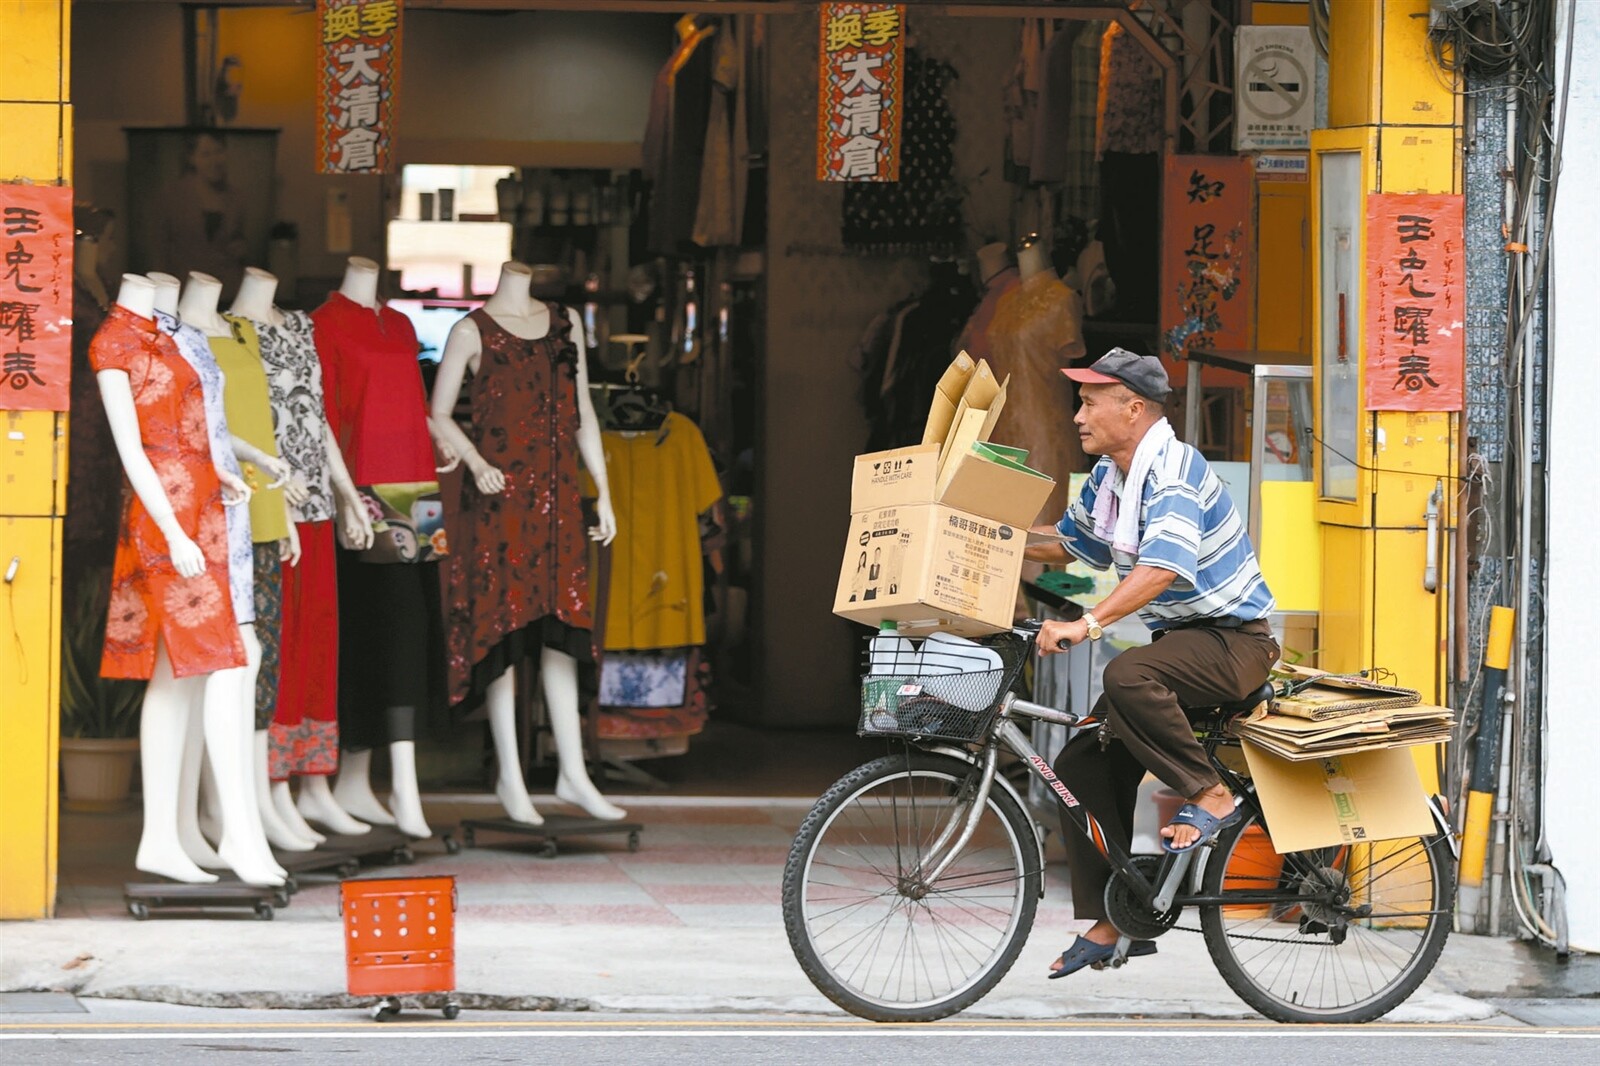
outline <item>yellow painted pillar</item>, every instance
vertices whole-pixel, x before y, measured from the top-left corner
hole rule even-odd
[[[12,580],[0,585],[0,919],[50,917],[54,910],[56,888],[58,719],[62,516],[64,509],[66,415],[43,412],[0,412],[0,570],[4,573],[16,561]],[[67,183],[71,177],[71,110],[69,96],[70,0],[0,0],[0,182]]]
[[[1316,408],[1318,513],[1323,543],[1321,637],[1322,667],[1341,671],[1377,666],[1393,671],[1399,684],[1419,689],[1430,702],[1442,703],[1446,695],[1451,542],[1455,531],[1460,418],[1456,413],[1371,412],[1363,409],[1366,313],[1365,198],[1368,193],[1448,193],[1460,191],[1460,98],[1451,79],[1434,64],[1426,35],[1429,0],[1333,0],[1330,23],[1328,129],[1315,131],[1312,141],[1314,358],[1317,374]],[[1425,588],[1428,501],[1442,479],[1435,592]],[[1431,748],[1424,769],[1433,769]]]

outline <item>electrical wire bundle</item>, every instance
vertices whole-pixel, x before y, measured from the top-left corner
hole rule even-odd
[[[1434,5],[1430,40],[1439,69],[1462,78],[1472,107],[1506,107],[1508,144],[1502,228],[1506,271],[1504,340],[1497,362],[1506,400],[1501,417],[1506,447],[1501,476],[1493,478],[1481,454],[1471,456],[1481,475],[1484,496],[1467,521],[1481,520],[1472,550],[1480,562],[1498,564],[1498,602],[1514,604],[1518,631],[1515,681],[1502,706],[1498,686],[1485,686],[1475,732],[1501,731],[1509,721],[1510,751],[1505,764],[1476,770],[1479,782],[1498,779],[1500,819],[1507,835],[1501,858],[1517,917],[1527,933],[1565,953],[1564,880],[1551,861],[1542,820],[1544,709],[1533,688],[1544,672],[1535,660],[1542,643],[1543,578],[1534,574],[1531,560],[1538,546],[1533,516],[1542,503],[1541,475],[1535,468],[1539,413],[1545,408],[1545,383],[1535,380],[1536,355],[1527,348],[1536,316],[1549,313],[1547,293],[1549,238],[1559,176],[1573,38],[1569,31],[1563,57],[1555,53],[1557,18],[1571,26],[1574,0],[1448,0]],[[1557,902],[1546,921],[1530,880],[1530,868],[1551,879]],[[1465,763],[1473,747],[1469,732],[1458,746],[1455,780],[1465,789]],[[1522,803],[1516,793],[1530,782],[1536,785],[1532,804]],[[1464,705],[1469,707],[1482,675],[1481,669],[1466,692]],[[1558,59],[1566,65],[1558,102],[1556,72]],[[1499,892],[1491,896],[1491,925],[1498,910]],[[1480,753],[1498,749],[1491,743],[1480,746]]]

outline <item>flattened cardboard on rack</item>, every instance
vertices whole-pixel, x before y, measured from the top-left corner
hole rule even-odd
[[[1287,761],[1245,739],[1242,748],[1271,831],[1271,841],[1279,854],[1329,847],[1429,835],[1435,827],[1411,752],[1402,748],[1379,749],[1300,762]]]

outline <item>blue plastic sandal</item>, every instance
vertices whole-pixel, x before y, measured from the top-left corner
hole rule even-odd
[[[1184,803],[1168,825],[1189,825],[1198,829],[1199,835],[1196,840],[1182,847],[1171,846],[1171,838],[1161,837],[1161,845],[1164,851],[1173,854],[1181,854],[1206,845],[1215,840],[1222,830],[1238,822],[1242,815],[1237,808],[1227,816],[1219,818],[1192,803]]]
[[[1049,980],[1064,977],[1086,967],[1108,962],[1115,954],[1115,944],[1098,944],[1080,935],[1060,956],[1061,968],[1048,974]],[[1128,957],[1140,957],[1155,954],[1157,949],[1156,942],[1149,940],[1134,940],[1130,946]]]

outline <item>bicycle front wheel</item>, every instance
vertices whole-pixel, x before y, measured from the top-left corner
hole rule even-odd
[[[1454,894],[1453,861],[1447,842],[1439,835],[1319,849],[1278,856],[1254,813],[1221,837],[1204,873],[1205,895],[1281,893],[1281,901],[1215,905],[1200,908],[1205,941],[1220,974],[1240,997],[1268,1018],[1283,1022],[1360,1023],[1380,1018],[1406,999],[1430,973],[1449,933]]]
[[[856,769],[832,786],[810,811],[795,838],[784,872],[783,907],[786,930],[798,963],[820,991],[850,1013],[875,1021],[932,1021],[960,1011],[983,997],[1011,968],[1030,931],[1041,890],[1041,859],[1034,828],[1013,798],[997,785],[987,797],[968,845],[931,885],[922,876],[938,859],[929,853],[950,825],[959,824],[973,809],[979,769],[952,756],[913,753],[882,757]]]

